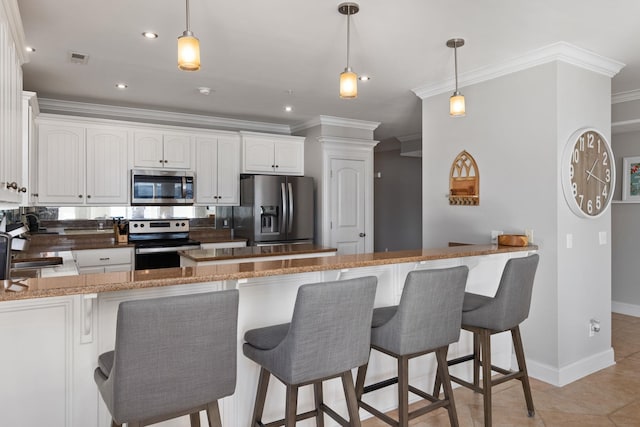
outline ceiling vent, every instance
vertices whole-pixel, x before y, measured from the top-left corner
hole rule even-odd
[[[69,51],[68,56],[69,62],[77,64],[87,64],[88,62],[89,56],[90,55],[77,52]]]

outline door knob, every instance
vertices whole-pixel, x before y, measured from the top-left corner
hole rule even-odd
[[[365,237],[366,235],[366,234],[361,232],[360,234],[359,232],[359,237]]]

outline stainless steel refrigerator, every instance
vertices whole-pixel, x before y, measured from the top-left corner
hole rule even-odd
[[[314,238],[314,197],[313,178],[309,177],[254,175],[242,175],[240,182],[240,206],[233,207],[234,231],[236,236],[247,238],[249,245],[255,245],[281,243],[312,243]]]

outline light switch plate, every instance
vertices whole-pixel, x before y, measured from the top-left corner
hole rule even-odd
[[[607,232],[605,231],[600,231],[599,234],[599,244],[602,245],[606,245],[607,243]]]

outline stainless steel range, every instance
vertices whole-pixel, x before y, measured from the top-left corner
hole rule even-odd
[[[135,269],[140,270],[179,267],[180,261],[178,251],[183,250],[200,249],[200,242],[189,239],[189,220],[185,218],[174,218],[170,219],[157,219],[129,220],[129,242],[135,244]]]

